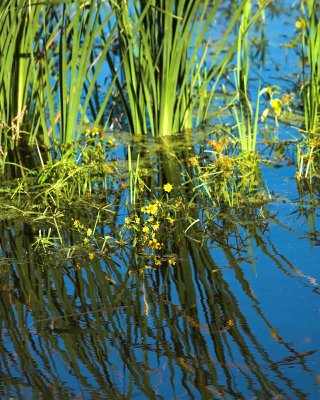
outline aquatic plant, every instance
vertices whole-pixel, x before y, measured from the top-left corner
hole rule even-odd
[[[303,77],[303,85],[301,90],[301,94],[303,102],[306,131],[312,136],[312,134],[319,133],[320,127],[320,41],[320,31],[319,8],[319,3],[315,0],[302,0],[301,3],[302,16],[296,23],[296,27],[301,31],[302,53]]]
[[[250,62],[249,45],[250,47],[249,30],[250,19],[252,12],[252,5],[250,1],[245,5],[242,15],[237,42],[237,62],[234,74],[234,78],[236,91],[236,95],[231,104],[232,112],[236,122],[236,129],[239,140],[242,156],[253,157],[256,151],[257,138],[259,126],[260,99],[267,89],[260,90],[260,83],[256,95],[256,101],[253,108],[249,87]]]
[[[296,176],[298,180],[307,179],[311,182],[314,177],[319,175],[319,171],[317,166],[319,162],[320,146],[319,138],[320,128],[320,32],[319,5],[317,1],[313,0],[301,0],[301,7],[302,15],[296,23],[296,27],[300,32],[302,48],[302,63],[303,69],[302,76],[303,84],[301,88],[301,96],[303,105],[305,132],[304,136],[305,140],[298,148],[298,168]]]
[[[123,79],[119,78],[117,83],[125,108],[131,133],[138,135],[145,134],[150,129],[153,136],[161,136],[192,129],[196,112],[202,113],[200,119],[205,118],[205,111],[196,107],[203,96],[207,97],[210,92],[209,100],[234,53],[237,45],[229,41],[230,34],[235,27],[248,1],[246,0],[240,2],[224,29],[224,33],[218,38],[218,44],[213,47],[213,56],[209,56],[208,52],[212,45],[214,31],[213,24],[219,14],[219,0],[212,4],[207,0],[198,0],[186,3],[182,0],[153,0],[148,2],[142,1],[129,2],[111,1],[116,15],[119,33],[121,68],[123,72]],[[256,15],[247,22],[247,28],[254,23],[258,14],[269,2],[263,1]],[[224,48],[228,43],[229,49],[224,53]],[[109,67],[114,69],[113,63]]]
[[[41,8],[38,4],[32,5],[26,0],[17,0],[16,2],[8,1],[2,1],[0,7],[0,55],[1,59],[0,78],[0,161],[1,171],[3,172],[5,165],[6,158],[10,155],[11,157],[10,161],[21,165],[21,158],[16,145],[23,140],[27,143],[26,131],[36,127],[35,116],[35,111],[34,107],[37,102],[37,79],[34,67],[37,61],[37,56],[35,50],[38,44],[38,39],[36,35],[41,16]],[[33,106],[31,103],[33,98]]]
[[[112,81],[102,90],[100,86],[103,79],[107,79],[106,66],[106,54],[110,51],[116,30],[112,20],[113,15],[106,3],[98,0],[85,4],[81,0],[49,4],[32,3],[27,0],[20,0],[16,2],[0,2],[1,26],[0,53],[3,61],[0,71],[1,94],[0,99],[0,141],[2,148],[1,155],[2,169],[10,149],[16,152],[16,157],[11,161],[21,164],[26,161],[19,156],[23,144],[36,145],[38,149],[33,156],[33,164],[40,165],[39,157],[50,161],[54,158],[58,158],[68,150],[75,156],[78,135],[90,121],[94,126],[106,124],[110,115],[110,101],[114,86]]]
[[[39,90],[43,101],[43,107],[40,113],[41,123],[44,130],[43,139],[47,148],[57,152],[57,146],[60,145],[60,153],[70,147],[73,153],[78,150],[74,148],[79,132],[84,130],[89,121],[95,126],[102,125],[106,122],[105,114],[113,89],[112,81],[104,90],[100,90],[99,81],[107,76],[104,70],[106,54],[110,50],[116,29],[111,23],[112,15],[107,5],[99,0],[95,0],[88,5],[79,1],[67,3],[47,10],[46,19],[46,35],[50,34],[49,38],[46,38],[43,57],[38,64],[42,72]],[[102,34],[104,39],[102,46]]]

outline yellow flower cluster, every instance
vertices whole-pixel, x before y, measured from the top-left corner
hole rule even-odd
[[[86,135],[87,137],[91,135],[94,136],[98,135],[100,132],[98,128],[94,127],[92,130],[88,129],[86,129],[84,133],[85,133],[85,137]]]
[[[162,265],[162,261],[158,258],[160,257],[155,256],[154,257],[153,261],[156,266],[161,266]]]
[[[84,227],[80,222],[79,220],[75,219],[74,218],[73,224],[75,228],[78,228],[83,229]]]
[[[88,228],[86,234],[88,235],[86,236],[91,236],[92,234],[93,233],[91,228]]]
[[[89,237],[92,236],[93,232],[94,231],[90,228],[85,227],[83,224],[82,225],[78,219],[74,219],[73,222],[73,226],[82,234],[86,236],[83,239],[83,243],[85,244],[89,243]]]
[[[157,214],[158,210],[158,203],[156,202],[157,203],[150,204],[141,208],[141,210],[143,213],[150,214],[154,215]]]
[[[156,250],[160,250],[162,248],[162,244],[157,241],[158,240],[154,238],[149,240],[149,245],[152,249]]]
[[[199,164],[198,162],[198,158],[195,156],[191,157],[190,156],[187,160],[189,165],[193,166],[197,166]]]

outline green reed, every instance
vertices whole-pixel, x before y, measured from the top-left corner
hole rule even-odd
[[[251,157],[256,151],[256,144],[257,140],[260,106],[260,98],[267,91],[264,89],[260,90],[260,84],[256,95],[256,101],[254,105],[251,99],[249,83],[250,67],[250,53],[249,49],[250,45],[249,30],[251,25],[250,20],[252,13],[252,6],[251,1],[247,1],[242,14],[237,43],[237,61],[234,76],[236,91],[235,98],[232,103],[232,112],[236,122],[236,128],[238,133],[241,152],[245,155]],[[263,24],[264,19],[264,9],[259,9],[259,18]]]
[[[302,15],[296,23],[296,27],[301,31],[302,54],[303,76],[303,84],[301,90],[301,95],[303,104],[305,133],[305,141],[297,149],[298,168],[296,176],[298,180],[308,179],[311,184],[314,177],[319,175],[319,153],[320,144],[319,140],[320,126],[320,32],[319,5],[317,1],[311,0],[302,0],[301,5]]]
[[[103,70],[106,54],[110,49],[115,29],[110,23],[112,15],[105,3],[98,0],[86,6],[79,1],[66,3],[57,10],[50,10],[53,14],[46,27],[52,41],[47,40],[41,65],[43,72],[40,89],[45,105],[41,112],[42,125],[45,129],[44,136],[47,147],[53,142],[65,145],[72,145],[85,125],[89,123],[100,124],[104,122],[103,116],[113,88],[112,82],[105,90],[98,92],[98,80],[105,77]],[[109,33],[108,40],[101,44],[101,38],[104,31]]]
[[[0,84],[2,89],[0,96],[0,140],[2,148],[2,169],[9,151],[15,151],[19,155],[19,149],[24,142],[38,147],[41,164],[52,157],[64,153],[69,146],[74,153],[79,134],[89,122],[98,125],[105,124],[110,113],[109,101],[111,97],[114,84],[111,80],[106,88],[100,89],[101,82],[106,78],[106,54],[110,49],[117,28],[111,22],[113,15],[106,3],[99,0],[86,4],[82,1],[66,1],[59,4],[46,4],[32,3],[27,0],[20,0],[16,2],[5,2],[0,5],[0,53],[3,61],[0,71]],[[14,162],[23,163],[16,156]],[[104,36],[103,47],[101,41]]]
[[[212,49],[213,22],[218,18],[220,1],[213,2],[198,0],[186,3],[182,0],[154,0],[150,1],[121,2],[112,1],[115,12],[119,31],[121,64],[124,79],[117,82],[126,109],[131,132],[138,135],[146,133],[150,129],[153,136],[161,136],[184,131],[193,128],[193,119],[198,112],[203,113],[198,119],[203,119],[205,113],[198,105],[201,100],[211,92],[211,96],[234,54],[237,44],[229,41],[231,32],[237,24],[248,1],[241,1],[224,28],[224,35],[215,38],[220,41]],[[209,55],[209,49],[213,51],[213,56]],[[247,25],[253,23],[253,17]],[[226,45],[230,48],[225,51]],[[265,1],[261,8],[265,6]]]
[[[19,0],[15,2],[9,1],[1,2],[0,9],[0,54],[1,58],[0,79],[0,137],[1,153],[0,160],[1,168],[3,171],[6,157],[15,150],[16,145],[25,134],[24,129],[30,130],[34,123],[35,114],[34,109],[31,105],[31,99],[36,98],[36,82],[34,78],[34,47],[37,42],[36,34],[41,13],[41,7],[38,5],[28,6],[29,2],[25,0]],[[13,161],[20,163],[19,154],[15,153],[13,156]]]
[[[197,0],[187,3],[181,0],[159,0],[132,2],[111,1],[111,8],[104,2],[96,0],[88,4],[81,1],[63,1],[58,4],[34,4],[26,0],[20,0],[15,3],[4,1],[0,7],[1,28],[0,53],[4,61],[0,73],[0,82],[3,89],[0,96],[0,129],[2,169],[10,150],[18,155],[9,161],[22,165],[24,154],[19,152],[25,143],[37,146],[32,157],[43,167],[46,161],[61,157],[62,153],[75,154],[79,135],[89,123],[106,127],[121,119],[121,114],[125,112],[131,132],[141,134],[151,131],[154,137],[188,130],[194,127],[194,121],[203,121],[215,90],[237,48],[237,42],[232,40],[233,31],[250,2],[242,0],[224,27],[224,33],[217,35],[213,25],[221,14],[221,1],[214,2]],[[247,18],[246,27],[240,35],[244,35],[268,2],[264,1],[254,15]],[[204,101],[207,97],[208,107],[204,107]],[[116,86],[119,94],[113,92]],[[219,39],[214,45],[213,39]],[[122,99],[121,106],[118,98]]]
[[[301,5],[302,13],[302,17],[296,24],[297,28],[301,29],[302,49],[303,75],[304,83],[302,89],[302,97],[304,109],[305,125],[306,131],[312,135],[320,132],[320,48],[320,30],[319,5],[316,0],[302,0]]]

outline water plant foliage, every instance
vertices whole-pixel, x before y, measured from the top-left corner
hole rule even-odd
[[[123,112],[126,118],[125,126],[133,133],[139,135],[151,132],[155,137],[193,129],[195,120],[202,121],[206,118],[206,107],[201,106],[203,98],[211,99],[220,78],[224,74],[236,48],[231,36],[244,10],[248,5],[248,0],[241,1],[221,34],[213,25],[220,13],[220,2],[198,1],[188,3],[182,0],[121,2],[111,1],[109,5],[98,0],[89,3],[82,1],[41,4],[20,0],[16,2],[2,2],[0,15],[2,20],[0,50],[3,61],[0,74],[1,90],[0,114],[1,128],[2,161],[21,142],[44,145],[49,159],[63,148],[74,145],[78,133],[88,122],[108,127],[121,120]],[[245,31],[251,26],[268,2],[264,2],[252,19],[247,21]],[[209,45],[216,40],[213,56],[208,54]]]

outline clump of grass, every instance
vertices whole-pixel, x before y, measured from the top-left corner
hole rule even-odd
[[[215,48],[213,57],[208,61],[208,51],[210,43],[209,35],[214,33],[212,25],[219,13],[219,0],[214,2],[198,0],[187,2],[183,0],[153,0],[147,2],[143,1],[125,2],[113,1],[112,5],[116,15],[120,41],[121,67],[125,81],[118,80],[118,85],[125,107],[131,132],[138,135],[147,133],[149,128],[153,136],[161,136],[188,130],[193,127],[194,113],[202,97],[208,95],[208,89],[210,84],[211,97],[238,44],[229,44],[229,51],[223,52],[230,35],[236,25],[248,1],[241,1],[224,29],[224,33]],[[256,19],[256,14],[247,23],[247,27],[251,26]],[[198,120],[203,119],[206,111],[198,109],[202,114]],[[267,5],[266,0],[258,11]]]
[[[267,91],[264,89],[260,90],[260,84],[256,97],[255,109],[253,109],[249,88],[250,60],[249,48],[250,44],[249,36],[250,20],[252,12],[252,6],[250,1],[248,1],[245,6],[242,14],[237,43],[237,62],[235,72],[235,78],[236,96],[232,103],[232,110],[236,123],[236,128],[239,138],[242,155],[252,159],[256,149],[258,130],[260,103],[260,98]]]
[[[249,199],[254,199],[257,195],[259,199],[265,191],[265,186],[261,176],[257,155],[251,154],[250,159],[247,153],[241,156],[239,154],[231,155],[220,153],[213,150],[206,151],[210,154],[211,165],[204,167],[199,176],[199,183],[198,188],[204,188],[211,202],[217,207],[222,207],[226,205],[230,207],[241,207],[248,203]]]
[[[296,176],[298,180],[307,179],[311,182],[314,177],[319,175],[318,169],[320,149],[319,135],[320,131],[320,32],[319,5],[317,1],[313,0],[302,0],[301,5],[302,15],[296,23],[296,27],[300,32],[302,46],[303,84],[301,90],[301,94],[303,105],[305,129],[305,136],[306,144],[298,145],[298,168]]]
[[[97,128],[91,128],[80,134],[76,146],[78,150],[77,155],[67,157],[63,156],[68,149],[66,145],[56,146],[59,157],[51,162],[45,162],[41,159],[41,167],[27,171],[19,186],[12,197],[18,198],[22,195],[29,192],[33,192],[33,199],[35,203],[42,202],[47,205],[57,207],[62,203],[71,202],[84,197],[104,192],[107,194],[111,190],[120,189],[123,178],[118,170],[117,164],[112,161],[112,151],[117,145],[113,136],[105,134],[105,131]],[[62,156],[59,156],[61,151]]]
[[[306,131],[312,135],[320,132],[320,46],[320,31],[319,8],[318,2],[314,0],[301,0],[302,16],[296,23],[296,27],[301,31],[302,51],[302,55],[303,75],[304,83],[302,87],[301,93],[304,109],[305,125]]]
[[[10,152],[16,156],[8,161],[22,164],[24,160],[19,155],[19,143],[23,140],[24,146],[37,143],[46,149],[46,157],[50,163],[55,157],[59,146],[63,145],[68,147],[69,152],[75,154],[78,135],[89,121],[96,125],[107,124],[114,85],[112,78],[104,91],[100,87],[100,82],[107,78],[106,55],[110,50],[114,39],[116,28],[112,22],[113,14],[105,2],[94,0],[90,4],[77,1],[41,4],[26,0],[0,2],[0,51],[2,62],[0,73],[0,160],[2,168]]]

